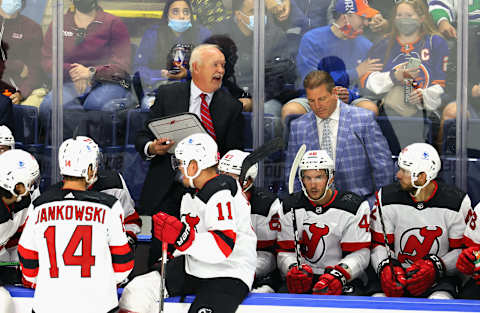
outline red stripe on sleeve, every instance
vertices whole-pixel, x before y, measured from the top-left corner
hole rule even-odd
[[[130,215],[126,217],[124,223],[127,224],[135,224],[139,226],[140,228],[142,225],[142,219],[141,221],[140,217],[137,212],[135,212]]]
[[[21,269],[22,273],[24,276],[33,278],[37,277],[39,269],[38,267],[34,269],[32,269],[24,267],[22,263],[21,264]]]
[[[383,233],[376,232],[372,230],[371,229],[372,241],[372,242],[383,245],[385,244],[384,237]],[[392,234],[387,234],[388,245],[389,244],[393,244],[394,240],[394,235]]]
[[[341,249],[344,251],[348,252],[352,252],[365,248],[370,248],[371,243],[369,242],[359,242],[355,243],[349,242],[345,242],[347,243],[341,243]]]
[[[477,243],[468,237],[466,236],[464,236],[462,242],[462,243],[466,245],[464,246],[470,247],[474,246],[475,247],[480,247],[480,244],[478,243]],[[451,244],[450,245],[451,247]]]
[[[293,240],[288,240],[286,241],[277,241],[278,246],[277,251],[278,252],[291,252],[295,250],[295,244]]]
[[[120,246],[109,246],[111,254],[122,255],[129,254],[127,253],[131,252],[130,246],[129,246],[127,242],[127,244]]]
[[[275,243],[275,240],[258,240],[257,243],[257,250],[262,249],[264,249],[274,247]]]
[[[22,278],[22,283],[25,287],[29,288],[34,289],[36,288],[36,284],[33,283],[27,280],[23,277]]]
[[[209,231],[213,236],[218,246],[224,255],[227,257],[232,253],[236,239],[236,233],[232,230],[224,230],[222,231],[217,230],[213,231]]]
[[[449,238],[449,245],[451,249],[455,249],[460,248],[463,246],[464,240],[463,238],[459,239],[455,239]]]
[[[113,265],[114,272],[125,272],[130,270],[133,269],[134,265],[134,260],[132,260],[126,263],[121,264],[115,263],[111,264]]]
[[[38,260],[38,252],[36,251],[24,248],[22,245],[18,245],[18,253],[25,259]]]

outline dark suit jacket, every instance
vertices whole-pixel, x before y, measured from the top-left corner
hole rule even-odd
[[[214,94],[209,107],[212,118],[213,124],[216,134],[218,147],[221,155],[232,149],[243,149],[242,144],[243,129],[244,125],[241,102],[235,99],[225,90],[219,88]],[[171,155],[167,154],[162,156],[156,156],[151,160],[140,198],[140,202],[141,210],[146,213],[156,212],[160,209],[168,212],[179,208],[168,208],[163,206],[177,205],[177,200],[169,201],[168,197],[176,197],[179,195],[166,194],[171,188],[174,181],[174,172],[171,167]],[[188,112],[190,103],[190,81],[186,82],[160,86],[157,92],[154,104],[150,109],[149,120],[170,115],[184,112]],[[155,139],[153,133],[146,127],[137,133],[135,145],[137,150],[141,156],[145,158],[144,149],[146,143]]]

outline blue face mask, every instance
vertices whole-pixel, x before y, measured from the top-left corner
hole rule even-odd
[[[180,33],[182,33],[189,29],[191,26],[192,28],[192,24],[190,20],[186,20],[170,19],[168,23],[168,26],[174,31]]]
[[[22,5],[22,1],[20,0],[2,0],[1,6],[0,7],[6,14],[10,16],[13,15],[21,9]]]
[[[249,24],[246,24],[246,23],[242,21],[246,27],[252,31],[254,31],[254,16],[249,16],[244,13],[241,11],[239,11],[240,13],[249,18]],[[265,14],[264,19],[265,26],[267,23],[267,17]]]

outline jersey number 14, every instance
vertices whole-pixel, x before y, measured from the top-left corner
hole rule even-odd
[[[95,265],[95,256],[92,255],[92,225],[78,225],[72,235],[62,255],[63,261],[65,265],[74,265],[81,266],[81,277],[91,277],[91,266]],[[59,269],[57,264],[56,247],[56,240],[55,236],[56,228],[55,226],[49,226],[44,233],[44,237],[46,240],[48,250],[50,265],[50,278],[58,278],[59,274]],[[74,254],[81,242],[82,255],[74,255]]]

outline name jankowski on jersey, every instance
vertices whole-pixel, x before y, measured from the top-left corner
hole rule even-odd
[[[105,213],[105,209],[100,207],[69,205],[63,205],[59,206],[51,206],[40,209],[37,214],[37,218],[35,224],[52,221],[61,220],[70,220],[74,219],[78,221],[91,221],[100,223],[104,225]]]

